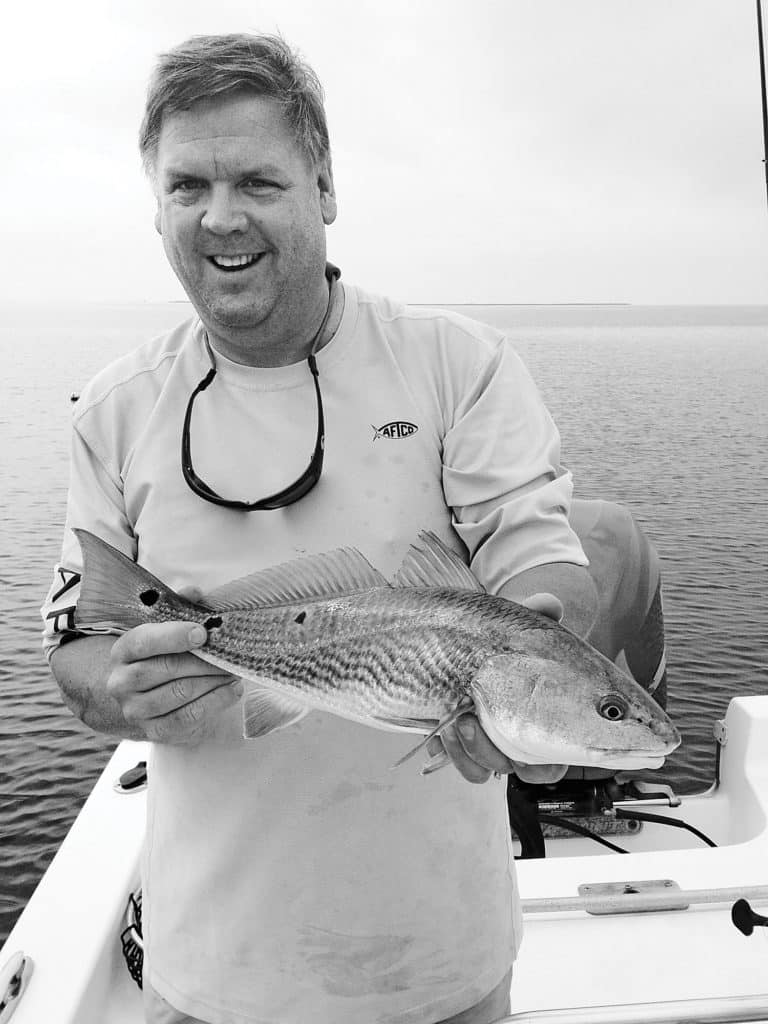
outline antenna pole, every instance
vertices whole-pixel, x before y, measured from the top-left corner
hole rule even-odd
[[[763,164],[766,183],[766,194],[768,199],[768,106],[766,94],[766,79],[763,26],[761,4],[761,0],[756,0],[760,70],[764,150]]]

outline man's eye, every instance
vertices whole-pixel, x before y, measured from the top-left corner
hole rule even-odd
[[[264,191],[267,190],[275,190],[279,188],[279,185],[273,181],[261,178],[247,178],[243,183],[244,187],[254,190]]]
[[[171,183],[169,190],[171,193],[178,192],[186,193],[199,190],[202,186],[202,183],[194,179],[180,179]]]

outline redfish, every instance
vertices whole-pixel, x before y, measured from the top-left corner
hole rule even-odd
[[[526,764],[579,764],[615,769],[655,768],[680,744],[679,734],[664,711],[636,682],[576,635],[546,616],[498,596],[489,595],[462,560],[432,533],[422,532],[390,584],[356,549],[344,548],[265,569],[221,587],[196,604],[186,600],[129,558],[86,530],[75,530],[84,555],[84,574],[75,617],[78,624],[128,629],[144,623],[184,620],[204,624],[209,640],[195,655],[249,682],[243,701],[244,735],[254,738],[291,725],[314,709],[377,728],[434,736],[462,714],[473,711],[492,742],[511,759]]]

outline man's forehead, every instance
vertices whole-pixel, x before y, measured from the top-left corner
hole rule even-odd
[[[167,159],[159,161],[159,172],[164,179],[177,179],[191,174],[223,176],[227,175],[256,174],[261,176],[277,178],[285,174],[285,164],[274,163],[262,154],[253,154],[241,150],[232,154],[220,152],[202,153],[170,153]]]
[[[206,152],[236,155],[240,153],[274,152],[288,154],[299,149],[292,129],[284,117],[281,105],[272,98],[246,94],[200,101],[186,109],[169,111],[164,114],[158,140],[158,156],[185,153],[190,155],[196,152],[203,156]]]

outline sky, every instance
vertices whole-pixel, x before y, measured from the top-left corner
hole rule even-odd
[[[329,255],[349,281],[406,301],[431,303],[768,303],[768,206],[765,186],[755,3],[749,0],[262,0],[41,0],[6,5],[0,23],[5,44],[0,79],[3,203],[0,278],[7,292],[0,301],[42,305],[183,300],[153,227],[154,197],[141,171],[136,142],[148,77],[157,54],[196,33],[277,31],[314,66],[324,84],[340,216],[328,232]]]

